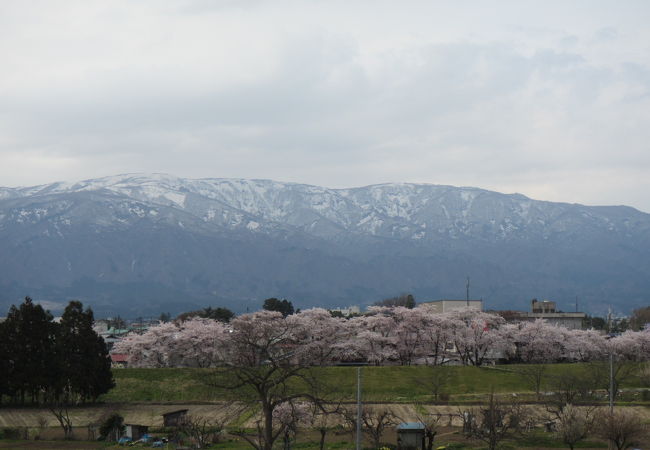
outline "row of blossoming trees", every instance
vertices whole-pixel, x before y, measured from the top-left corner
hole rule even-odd
[[[195,319],[182,322],[164,323],[151,328],[143,334],[132,334],[117,344],[114,351],[128,354],[131,367],[212,367],[226,365],[244,356],[235,339],[244,328],[248,334],[277,332],[277,347],[291,360],[302,365],[329,365],[344,362],[365,362],[376,365],[393,364],[409,365],[414,364],[442,365],[454,361],[467,365],[479,366],[496,359],[509,362],[532,363],[547,363],[569,361],[597,361],[607,358],[611,352],[620,360],[642,361],[650,358],[650,331],[630,331],[610,339],[597,331],[573,330],[551,325],[541,320],[533,322],[507,323],[498,315],[469,310],[446,313],[434,313],[423,307],[411,309],[401,308],[372,307],[367,315],[346,319],[332,317],[327,310],[316,308],[285,317],[278,313],[265,311],[239,316],[227,324],[207,319]],[[254,359],[260,355],[247,355]]]
[[[610,339],[591,331],[572,331],[540,322],[508,324],[499,316],[469,310],[439,315],[423,308],[375,307],[366,315],[349,319],[334,318],[325,309],[312,309],[284,317],[278,312],[265,311],[239,316],[227,324],[207,319],[195,319],[152,327],[146,333],[129,335],[115,347],[115,351],[127,353],[131,365],[137,367],[164,367],[179,366],[218,367],[222,369],[204,372],[204,382],[219,389],[224,398],[250,409],[257,424],[255,429],[231,430],[259,450],[272,450],[275,440],[284,435],[286,440],[299,421],[300,411],[306,407],[313,409],[313,417],[330,415],[336,387],[331,386],[310,367],[353,361],[359,361],[377,364],[419,364],[440,365],[455,361],[470,365],[481,365],[494,358],[518,362],[597,361],[615,353],[617,361],[646,360],[650,354],[650,332],[632,332]],[[530,371],[538,394],[542,372]],[[533,369],[544,365],[526,365]],[[562,406],[570,401],[564,398]]]

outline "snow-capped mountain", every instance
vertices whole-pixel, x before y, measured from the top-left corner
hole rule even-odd
[[[477,297],[484,297],[488,306],[522,308],[534,296],[553,297],[560,301],[582,297],[595,309],[611,303],[625,310],[648,302],[650,231],[650,215],[628,207],[597,207],[537,201],[518,194],[507,195],[475,188],[403,183],[339,189],[264,180],[226,179],[184,179],[164,174],[129,174],[71,183],[58,183],[22,188],[0,188],[0,249],[4,257],[0,267],[0,301],[13,302],[21,295],[31,294],[55,301],[78,295],[101,308],[154,313],[162,308],[179,311],[192,305],[222,304],[241,309],[247,304],[254,309],[266,297],[282,295],[303,306],[319,304],[329,306],[364,303],[409,290],[421,298],[462,296],[465,277],[471,275]]]

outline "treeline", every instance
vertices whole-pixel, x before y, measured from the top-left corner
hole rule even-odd
[[[402,306],[411,309],[416,306],[416,302],[414,296],[411,294],[403,294],[398,296],[385,299],[374,303],[373,306],[394,307]]]
[[[150,327],[144,334],[132,333],[115,346],[115,351],[129,355],[129,365],[136,367],[211,367],[231,364],[238,351],[232,347],[232,331],[245,326],[250,340],[263,333],[271,333],[270,340],[282,335],[284,349],[291,349],[292,355],[308,355],[309,365],[328,365],[357,362],[379,365],[407,365],[416,364],[437,365],[457,363],[480,366],[487,362],[516,363],[539,363],[603,361],[613,354],[617,362],[634,361],[647,361],[650,356],[650,331],[628,331],[613,338],[593,330],[572,330],[550,324],[544,321],[507,323],[502,316],[468,309],[446,313],[437,313],[425,307],[410,308],[402,307],[371,307],[367,314],[349,319],[333,317],[327,310],[316,308],[285,316],[280,312],[265,311],[238,316],[227,323],[206,319],[196,319]]]
[[[230,309],[223,307],[219,307],[213,308],[209,306],[202,309],[185,312],[181,313],[176,317],[175,321],[183,322],[195,318],[206,319],[210,319],[225,323],[229,322],[236,316]],[[263,303],[262,308],[267,311],[274,311],[282,313],[283,317],[293,314],[301,310],[295,310],[292,302],[286,299],[268,298]],[[160,323],[171,322],[171,315],[168,313],[162,313],[159,318]]]
[[[73,404],[95,400],[114,386],[109,355],[103,339],[92,329],[94,318],[91,308],[84,310],[81,301],[71,301],[66,308],[59,323],[54,321],[52,314],[33,302],[31,298],[27,297],[19,307],[11,307],[4,322],[0,323],[0,403],[23,404]]]

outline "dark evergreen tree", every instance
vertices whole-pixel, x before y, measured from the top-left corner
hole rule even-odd
[[[281,313],[285,317],[294,314],[294,308],[292,302],[285,299],[281,300],[274,298],[269,298],[264,301],[263,308],[268,311],[276,311]]]
[[[35,303],[27,296],[19,308],[14,305],[10,308],[5,321],[0,324],[0,402],[5,396],[15,403],[24,404],[27,400],[33,403],[42,403],[64,405],[81,400],[93,400],[110,389],[114,384],[110,367],[110,361],[104,340],[92,330],[93,316],[91,309],[84,311],[81,303],[77,301],[70,302],[64,313],[60,324],[55,323],[51,314]]]
[[[228,308],[220,307],[215,308],[207,307],[202,312],[199,316],[204,318],[208,318],[222,322],[228,323],[236,315],[230,310]]]
[[[402,295],[395,297],[385,299],[374,303],[375,306],[394,307],[398,306],[402,306],[411,309],[416,306],[416,302],[414,296],[411,294],[402,294]]]
[[[596,330],[607,330],[607,321],[605,318],[601,317],[587,315],[583,320],[583,327],[588,329],[592,328]]]
[[[221,307],[214,308],[210,307],[207,307],[201,310],[198,310],[182,313],[177,316],[177,320],[184,321],[190,319],[194,317],[207,318],[226,323],[236,316],[232,311],[227,308]]]
[[[10,309],[3,327],[6,338],[6,350],[10,356],[10,372],[9,389],[22,405],[28,397],[34,403],[42,400],[41,394],[47,396],[51,394],[52,382],[51,378],[55,361],[54,343],[57,327],[51,314],[39,305],[35,305],[30,297],[26,297],[24,302],[17,308],[14,304]]]
[[[109,327],[116,329],[122,329],[126,328],[126,322],[119,315],[115,318],[111,319],[108,320],[108,323]]]
[[[0,322],[0,406],[3,401],[3,397],[9,397],[13,394],[10,388],[11,375],[13,372],[13,355],[8,346],[8,335],[6,331],[7,329],[5,322]]]
[[[410,309],[413,309],[416,305],[415,299],[413,295],[409,294],[408,294],[406,299],[405,306],[406,307]]]
[[[92,309],[88,308],[84,311],[82,303],[78,301],[71,301],[64,311],[61,321],[58,339],[58,354],[61,365],[61,375],[63,382],[65,398],[69,400],[74,397],[82,401],[96,400],[98,396],[109,391],[114,385],[107,348],[103,340],[92,328],[94,320]]]

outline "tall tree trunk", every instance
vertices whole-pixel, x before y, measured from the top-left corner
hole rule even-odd
[[[320,450],[324,450],[325,446],[325,441],[327,430],[326,428],[322,428],[318,431],[320,432],[320,437],[319,448]]]
[[[430,434],[432,433],[426,433],[426,440],[427,438],[426,449],[429,450],[433,450],[434,437]]]
[[[273,412],[269,404],[263,404],[263,411],[265,424],[264,435],[264,450],[272,450],[273,440],[273,421],[272,414]]]

